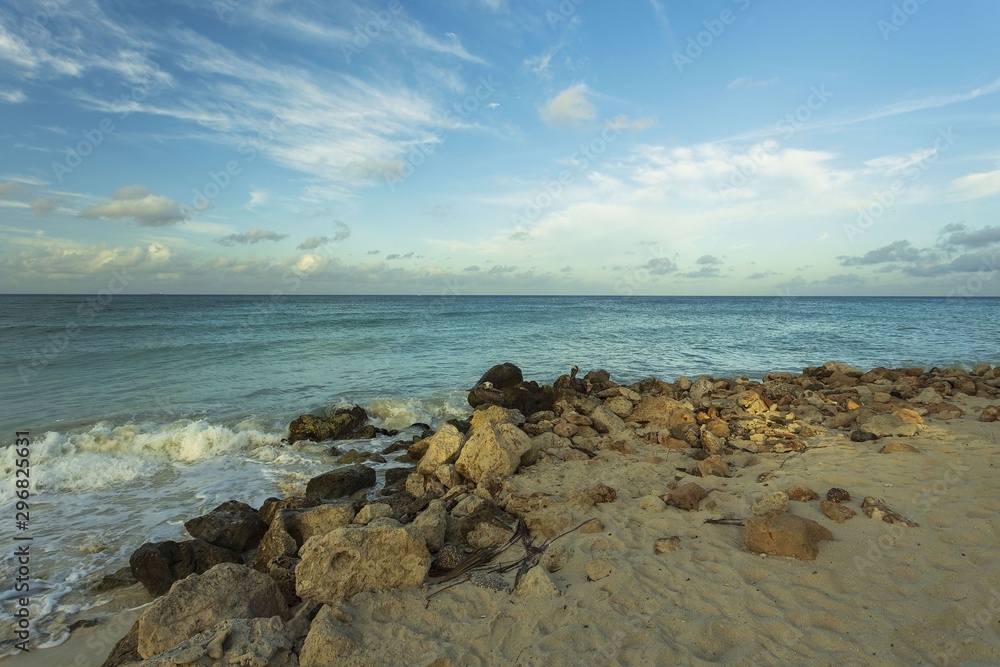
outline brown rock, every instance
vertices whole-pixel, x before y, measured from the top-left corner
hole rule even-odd
[[[560,421],[553,427],[552,432],[556,435],[565,438],[571,438],[577,434],[579,430],[579,426],[565,421]]]
[[[842,523],[847,520],[855,516],[856,512],[852,509],[838,503],[824,500],[820,504],[821,511],[828,517],[838,523]]]
[[[697,472],[703,477],[713,476],[726,477],[731,477],[731,470],[726,462],[716,455],[713,455],[697,463]]]
[[[683,510],[692,511],[698,510],[700,501],[708,496],[708,491],[695,483],[688,483],[669,493],[663,496],[663,500],[668,504]]]
[[[810,488],[803,485],[799,485],[788,489],[785,492],[789,499],[794,501],[807,502],[813,500],[819,499],[819,494]]]
[[[904,422],[907,423],[918,424],[923,424],[923,418],[915,410],[907,408],[903,408],[896,411],[894,415]]]
[[[818,542],[822,540],[833,540],[833,535],[828,529],[814,521],[786,513],[775,516],[750,517],[745,521],[744,542],[749,551],[776,556],[790,557],[802,560],[815,560],[819,551]]]
[[[586,565],[586,573],[589,581],[597,581],[607,577],[613,573],[614,569],[610,564],[602,560],[596,560]]]
[[[1000,420],[1000,406],[986,406],[980,415],[979,420],[981,422],[995,422]]]
[[[672,536],[670,537],[657,539],[654,544],[654,554],[659,554],[675,552],[681,549],[680,540],[679,536]]]
[[[603,484],[598,484],[594,486],[586,489],[585,488],[584,493],[592,498],[595,503],[609,503],[614,501],[617,496],[617,492],[615,489]]]
[[[918,452],[919,450],[914,446],[907,444],[894,442],[887,444],[880,449],[879,453],[887,454],[894,453],[903,453]]]
[[[660,445],[672,450],[681,449],[687,449],[691,447],[686,441],[678,439],[670,435],[670,431],[661,431],[658,435],[658,442]]]
[[[841,503],[851,501],[851,495],[844,489],[835,487],[828,490],[826,494],[826,500],[836,503]]]

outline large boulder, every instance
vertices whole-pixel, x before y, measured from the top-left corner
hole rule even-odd
[[[289,445],[302,440],[308,440],[316,442],[327,440],[367,439],[375,436],[374,426],[366,425],[368,416],[364,409],[356,405],[349,409],[337,409],[330,415],[325,417],[308,414],[301,415],[290,423]]]
[[[695,417],[685,404],[666,396],[645,396],[639,403],[628,417],[628,421],[645,424],[649,428],[655,430],[665,430],[683,423],[694,422]]]
[[[484,373],[476,384],[481,384],[485,382],[490,382],[494,388],[501,390],[514,387],[523,382],[523,374],[519,367],[512,363],[497,364]]]
[[[904,421],[898,417],[890,414],[877,414],[866,419],[857,421],[856,424],[860,432],[869,433],[879,438],[888,436],[905,437],[915,436],[920,431],[920,426],[914,423],[909,423]]]
[[[198,539],[179,542],[167,541],[156,543],[145,543],[131,555],[129,563],[132,574],[152,596],[159,596],[165,594],[175,582],[194,574],[201,574],[221,563],[242,563],[242,557],[233,551],[216,546]]]
[[[466,440],[465,436],[453,425],[446,423],[432,436],[427,439],[428,445],[427,450],[417,467],[417,472],[427,475],[432,474],[442,465],[455,462]]]
[[[361,464],[351,466],[328,472],[313,478],[307,484],[306,493],[307,497],[322,499],[334,499],[350,495],[362,489],[374,486],[376,482],[376,473],[373,469]]]
[[[295,557],[299,549],[309,538],[327,533],[337,528],[350,524],[356,515],[352,506],[344,505],[322,504],[314,507],[298,510],[282,510],[274,518],[256,553],[252,566],[256,570],[266,573],[270,571],[270,565],[273,559],[283,557]]]
[[[515,425],[511,420],[511,412],[496,406],[492,406],[486,410],[480,411],[474,416],[469,438],[466,442],[455,464],[458,473],[467,479],[478,483],[491,474],[501,478],[511,475],[521,466],[522,458],[534,451],[530,437]]]
[[[351,626],[342,613],[325,604],[317,614],[311,624],[299,656],[299,667],[326,667],[343,663],[349,655],[361,648],[362,640],[360,632]]]
[[[749,551],[776,556],[790,557],[802,560],[815,560],[819,551],[818,542],[824,540],[832,540],[833,536],[829,529],[811,520],[785,513],[779,515],[755,516],[745,519],[744,542]]]
[[[307,541],[300,551],[301,560],[296,570],[296,592],[303,599],[308,598],[330,604],[364,591],[419,585],[424,581],[430,566],[430,556],[423,533],[411,526],[403,526],[390,519],[381,519],[372,526],[347,526]]]
[[[138,620],[138,652],[145,659],[151,658],[224,621],[232,619],[270,618],[276,615],[285,620],[289,619],[289,610],[277,584],[271,577],[241,565],[223,563],[200,575],[193,575],[176,583],[168,593],[155,601],[143,611]]]
[[[193,537],[234,552],[241,553],[255,546],[260,541],[268,527],[259,518],[258,511],[243,502],[229,501],[220,505],[207,514],[196,517],[184,523],[185,527]]]

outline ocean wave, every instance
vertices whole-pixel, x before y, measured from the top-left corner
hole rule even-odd
[[[239,425],[234,428],[205,421],[184,419],[165,424],[134,424],[114,425],[104,422],[93,425],[88,430],[72,433],[50,431],[34,439],[31,449],[33,485],[37,491],[72,491],[95,490],[151,477],[173,463],[189,463],[221,455],[245,454],[252,455],[255,450],[278,443],[283,434],[267,432]],[[14,447],[0,451],[0,468],[12,480],[17,458]]]

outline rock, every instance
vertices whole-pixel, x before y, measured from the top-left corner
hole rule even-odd
[[[360,450],[352,449],[340,455],[334,462],[338,465],[347,465],[368,462],[386,463],[386,459],[381,455],[376,453],[359,451]]]
[[[856,515],[854,510],[839,503],[823,500],[820,504],[821,511],[828,517],[838,523],[842,523]]]
[[[877,440],[879,436],[873,433],[859,429],[857,429],[851,433],[850,438],[852,442],[865,442]]]
[[[727,441],[726,438],[720,437],[708,430],[703,430],[700,437],[700,444],[702,448],[711,455],[717,455],[722,453],[725,449]]]
[[[496,388],[501,390],[515,387],[523,381],[523,375],[521,370],[514,363],[506,363],[495,365],[482,375],[479,380],[473,386],[481,384],[485,382],[489,382]]]
[[[687,423],[695,421],[693,413],[681,402],[665,396],[648,396],[641,399],[627,419],[632,422],[644,424],[654,430],[661,430],[668,429],[681,423]]]
[[[359,464],[328,472],[313,478],[308,482],[306,492],[307,497],[322,499],[334,499],[350,495],[362,489],[374,486],[376,482],[376,473],[372,468]]]
[[[631,401],[626,398],[620,396],[616,396],[606,400],[605,404],[614,414],[623,419],[627,418],[633,411],[633,405]]]
[[[412,467],[398,467],[385,470],[385,483],[386,487],[391,487],[400,482],[405,483],[406,478],[416,470]]]
[[[995,422],[1000,420],[1000,406],[988,406],[984,408],[979,417],[979,422]]]
[[[590,370],[584,377],[584,380],[595,384],[602,384],[610,381],[610,373],[604,369]]]
[[[910,453],[920,451],[915,447],[908,444],[894,442],[887,444],[880,449],[879,453],[887,454],[896,453]]]
[[[819,499],[819,494],[813,490],[803,485],[797,485],[797,486],[787,489],[785,493],[790,500],[804,502]]]
[[[285,625],[280,616],[268,618],[240,619],[226,620],[203,632],[197,634],[173,648],[142,663],[142,667],[175,667],[182,664],[198,665],[211,664],[231,665],[236,664],[276,667],[296,664],[291,657],[292,640],[287,637]]]
[[[142,658],[138,652],[138,621],[136,621],[125,635],[115,643],[108,656],[101,667],[136,667],[136,663],[141,662]]]
[[[191,575],[204,573],[221,563],[242,563],[242,557],[233,551],[219,547],[198,539],[179,542],[167,541],[156,543],[145,543],[131,555],[129,563],[132,574],[153,597],[164,595],[174,583]]]
[[[927,387],[920,392],[913,400],[914,402],[924,404],[934,404],[941,403],[943,400],[941,394],[931,387]]]
[[[785,512],[788,508],[789,497],[785,493],[780,492],[761,492],[754,495],[750,509],[752,514],[756,516],[765,516],[773,514],[779,514]]]
[[[746,412],[750,414],[760,414],[768,411],[768,405],[762,400],[760,395],[756,391],[748,390],[738,393],[735,397],[736,403]]]
[[[514,473],[520,467],[523,457],[533,450],[531,439],[512,422],[500,407],[492,406],[489,409],[477,412],[473,417],[471,435],[465,444],[455,464],[457,471],[464,477],[478,483],[490,473],[502,478]]]
[[[296,556],[301,543],[291,535],[288,526],[287,513],[281,512],[273,519],[267,532],[261,541],[254,558],[251,567],[259,572],[268,573],[271,561],[276,558]]]
[[[610,564],[602,560],[594,560],[586,566],[586,574],[589,581],[597,581],[605,578],[609,576],[613,573],[614,569]]]
[[[605,526],[601,520],[595,518],[584,523],[580,529],[580,534],[595,534],[604,532]]]
[[[540,565],[544,567],[548,572],[553,573],[563,569],[568,563],[572,555],[573,551],[569,548],[565,546],[556,544],[557,545],[550,545],[546,548],[539,561]]]
[[[147,659],[173,647],[193,636],[229,619],[269,618],[277,616],[283,619],[289,618],[289,611],[276,582],[268,576],[242,565],[223,563],[202,574],[196,574],[177,582],[168,593],[156,600],[143,611],[138,621],[138,653]]]
[[[654,554],[660,555],[659,554],[675,552],[681,549],[680,540],[680,536],[672,536],[670,537],[657,539],[654,544]]]
[[[455,463],[466,440],[465,436],[452,425],[446,423],[432,436],[425,440],[429,447],[417,467],[417,472],[425,474],[433,474],[440,465]]]
[[[454,465],[450,464],[445,464],[435,470],[434,475],[446,489],[451,489],[456,487],[465,485],[466,481],[457,471]]]
[[[283,499],[271,498],[266,499],[258,512],[260,519],[266,526],[270,526],[274,518],[280,511],[288,509],[301,509],[320,505],[321,501],[317,498],[309,498],[305,496],[290,496]]]
[[[726,477],[731,477],[731,470],[726,462],[716,455],[712,455],[704,460],[698,462],[696,469],[698,473],[703,477],[713,476]]]
[[[441,549],[434,560],[434,570],[440,572],[449,572],[459,565],[463,561],[464,557],[457,547],[453,545],[444,545]]]
[[[362,646],[362,638],[359,631],[351,627],[341,612],[337,611],[332,607],[324,605],[320,609],[310,626],[299,656],[299,667],[328,667],[343,663]]]
[[[834,487],[827,491],[826,498],[829,502],[840,503],[849,502],[851,498],[850,494],[845,489]]]
[[[665,510],[667,506],[665,502],[659,497],[655,495],[648,495],[641,498],[639,505],[641,510],[652,513],[661,512]]]
[[[852,378],[859,378],[863,375],[862,371],[850,365],[834,361],[829,361],[823,364],[823,368],[824,368],[834,373],[839,373]]]
[[[383,503],[372,503],[364,506],[353,518],[352,523],[360,525],[366,525],[375,519],[380,518],[391,517],[393,512],[390,505]],[[323,531],[324,533],[330,531]]]
[[[709,397],[714,388],[714,383],[710,378],[704,377],[700,377],[692,383],[688,391],[688,395],[692,403],[697,407],[703,404],[704,398]]]
[[[790,557],[802,560],[814,560],[819,553],[818,542],[822,540],[833,540],[833,535],[828,529],[814,521],[786,513],[762,517],[750,517],[746,519],[744,534],[744,543],[750,551],[769,555]]]
[[[667,504],[671,505],[683,510],[692,511],[698,510],[700,501],[708,496],[708,492],[696,483],[688,483],[669,493],[664,499]]]
[[[303,599],[309,598],[331,604],[363,591],[420,585],[424,580],[430,567],[430,557],[423,534],[413,526],[390,525],[347,526],[307,541],[300,550],[301,561],[296,570],[296,592]],[[394,523],[386,518],[378,522]]]
[[[600,433],[608,433],[613,435],[623,433],[627,428],[625,422],[606,405],[602,404],[594,408],[589,415],[595,429]]]
[[[318,442],[329,440],[340,440],[370,438],[374,436],[374,429],[371,429],[371,434],[362,430],[368,417],[363,408],[355,405],[350,409],[338,409],[329,417],[319,417],[308,414],[301,415],[290,423],[289,444],[293,444],[301,440],[307,440]]]
[[[207,514],[185,522],[185,527],[192,536],[219,547],[241,553],[257,545],[267,530],[267,526],[260,519],[257,510],[242,502],[229,501],[220,505]]]
[[[614,501],[617,497],[617,490],[604,484],[598,484],[583,490],[584,493],[592,498],[595,503],[609,503]]]
[[[919,430],[919,426],[914,423],[908,423],[893,415],[879,414],[868,419],[858,424],[859,428],[862,432],[870,433],[878,437],[894,436],[901,437],[908,437],[916,435]]]
[[[924,423],[923,419],[919,413],[914,410],[907,408],[902,408],[893,413],[894,416],[907,423],[920,425]]]
[[[322,504],[313,508],[294,511],[287,511],[283,513],[288,531],[300,545],[312,537],[325,534],[343,526],[349,525],[356,516],[353,507],[346,505]]]
[[[423,535],[429,551],[434,552],[439,552],[443,548],[447,527],[447,514],[443,500],[431,500],[427,508],[415,517],[411,525]]]
[[[579,426],[565,421],[560,421],[552,428],[552,433],[563,438],[571,438],[577,434],[579,430]]]
[[[410,494],[419,499],[426,500],[438,498],[444,496],[446,491],[442,482],[438,479],[436,475],[426,475],[419,473],[413,473],[407,477],[405,489]]]
[[[522,577],[513,593],[518,597],[535,597],[544,598],[559,597],[561,593],[544,567],[537,565],[528,570]]]

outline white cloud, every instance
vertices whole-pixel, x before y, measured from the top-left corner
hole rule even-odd
[[[252,209],[259,205],[267,202],[270,198],[270,193],[265,190],[257,190],[253,189],[249,191],[250,199],[244,207],[248,209]]]
[[[10,89],[8,90],[0,90],[0,102],[11,104],[18,104],[27,101],[27,97],[24,92],[18,89]]]
[[[190,215],[180,204],[163,195],[152,195],[144,186],[135,185],[123,187],[116,191],[112,201],[106,204],[87,207],[80,212],[81,217],[96,219],[103,218],[110,219],[132,219],[142,226],[158,226],[171,225],[187,221]]]
[[[542,121],[551,126],[565,126],[578,125],[581,121],[592,120],[596,115],[596,109],[588,98],[590,91],[586,84],[576,84],[567,88],[545,102],[539,111]]]
[[[973,173],[954,180],[951,184],[951,190],[955,200],[964,201],[989,197],[1000,193],[1000,170],[987,172]]]

